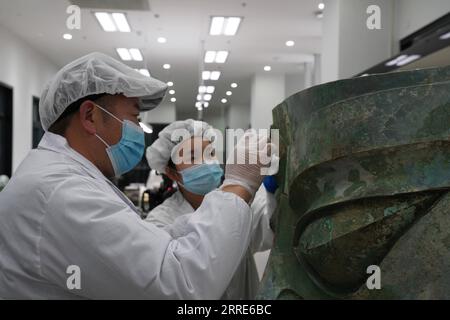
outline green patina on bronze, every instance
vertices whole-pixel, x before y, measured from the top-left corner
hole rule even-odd
[[[429,297],[450,298],[450,246],[450,206],[441,205],[450,198],[450,67],[377,75],[333,82],[311,88],[290,97],[273,110],[274,128],[280,130],[280,169],[277,177],[280,187],[277,194],[279,207],[275,217],[275,241],[258,297],[263,299],[392,298],[420,298]],[[367,269],[371,265],[380,265],[382,276],[382,290],[370,290],[366,289]],[[433,240],[430,229],[439,240]],[[449,228],[445,229],[439,226],[448,224]],[[419,281],[422,287],[413,284]]]

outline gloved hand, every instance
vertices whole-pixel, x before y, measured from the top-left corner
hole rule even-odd
[[[276,146],[269,142],[268,136],[263,134],[257,134],[256,130],[247,130],[238,142],[232,154],[230,154],[227,160],[225,170],[225,179],[222,186],[233,185],[238,185],[243,187],[249,192],[252,197],[256,192],[261,184],[264,177],[268,175],[274,175],[278,169],[278,163],[276,155]],[[275,165],[271,166],[272,161],[276,161]]]
[[[274,194],[276,191],[278,187],[277,180],[276,182],[275,176],[271,175],[272,176],[267,176],[263,179],[263,183],[266,190],[271,193]]]

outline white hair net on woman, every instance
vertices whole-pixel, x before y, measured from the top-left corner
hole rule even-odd
[[[128,66],[104,54],[98,53],[91,53],[72,62],[63,67],[50,81],[46,86],[42,92],[39,106],[39,111],[42,125],[45,131],[61,116],[68,106],[80,99],[91,95],[102,94],[122,94],[127,97],[131,98],[135,97],[139,98],[139,106],[142,111],[146,111],[156,107],[163,99],[167,88],[166,84],[156,79],[145,76]]]
[[[214,138],[214,128],[205,122],[189,119],[182,121],[176,121],[167,126],[158,134],[158,138],[151,146],[147,148],[146,155],[149,166],[161,173],[165,173],[165,170],[173,153],[182,142],[193,137],[202,137],[206,140],[210,140]]]

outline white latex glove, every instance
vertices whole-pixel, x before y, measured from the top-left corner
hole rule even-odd
[[[247,130],[236,145],[233,152],[228,156],[225,169],[225,178],[223,186],[232,185],[238,185],[243,187],[253,196],[256,192],[261,184],[263,179],[266,175],[274,175],[278,170],[278,163],[276,153],[276,146],[270,142],[267,134],[257,134],[256,130]],[[274,162],[271,167],[272,161]]]

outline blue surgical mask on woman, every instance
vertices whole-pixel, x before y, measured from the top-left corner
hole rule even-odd
[[[97,104],[100,109],[122,123],[122,133],[120,141],[114,145],[108,145],[100,136],[96,135],[106,146],[106,151],[111,162],[116,176],[118,176],[130,171],[140,162],[143,156],[145,147],[145,134],[141,127],[128,120],[121,120]]]
[[[180,183],[186,190],[192,193],[203,196],[217,188],[220,185],[223,174],[223,170],[218,163],[209,163],[211,164],[204,163],[206,164],[201,164],[190,167],[179,172],[183,179],[183,183]]]

